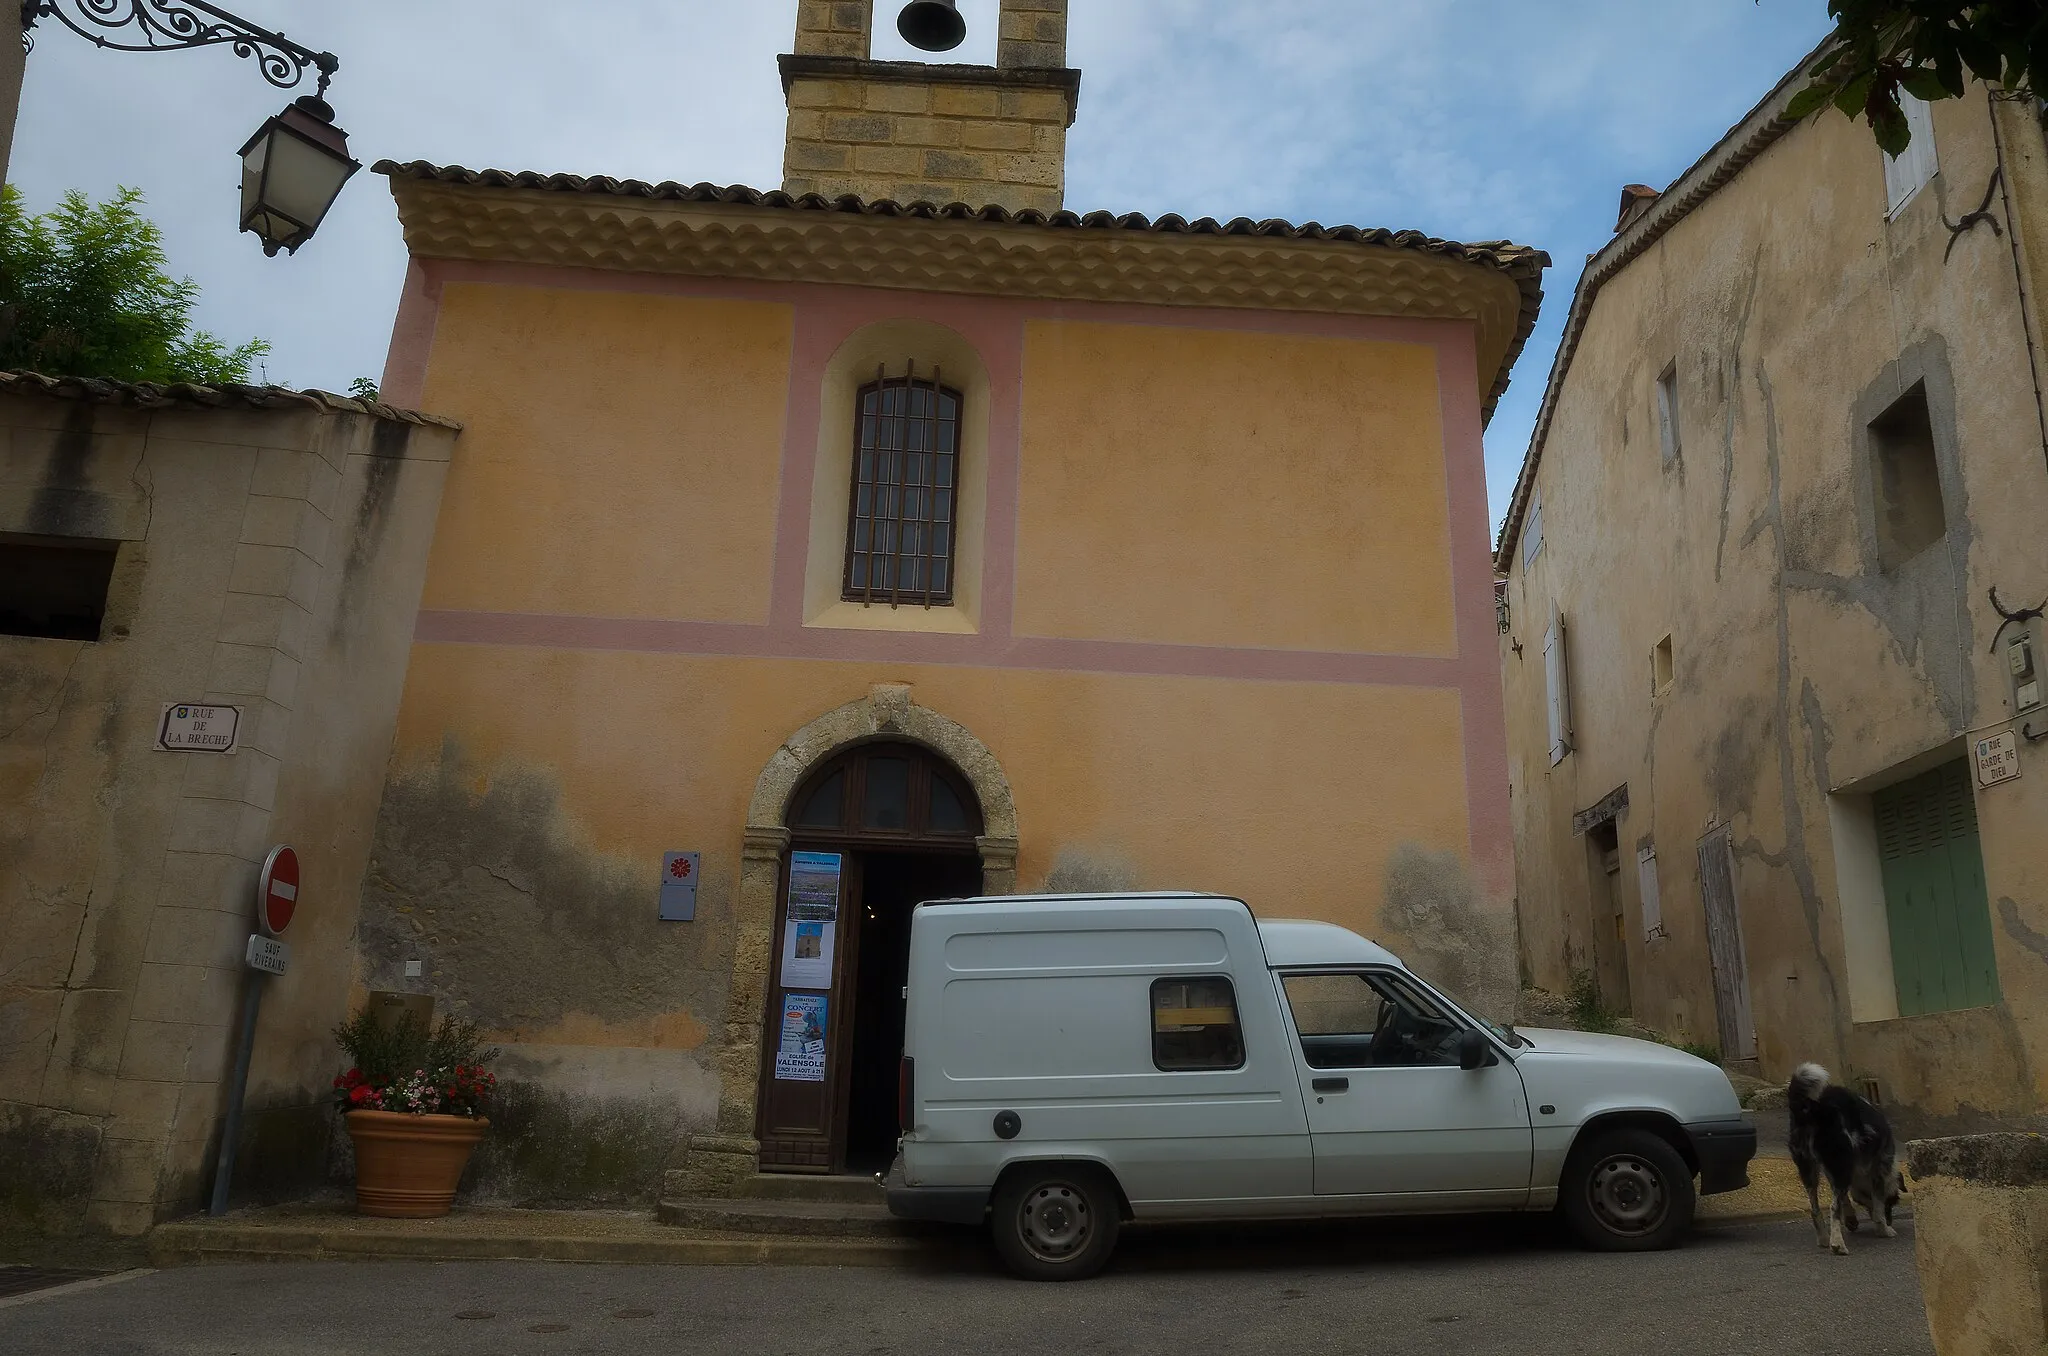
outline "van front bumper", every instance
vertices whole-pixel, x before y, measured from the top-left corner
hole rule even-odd
[[[1685,1128],[1699,1166],[1699,1195],[1708,1195],[1738,1190],[1749,1185],[1747,1166],[1756,1154],[1757,1134],[1755,1126],[1746,1119],[1687,1124]]]
[[[911,1186],[905,1180],[902,1156],[898,1154],[883,1181],[889,1212],[898,1218],[979,1226],[984,1220],[990,1195],[989,1187],[961,1187]]]

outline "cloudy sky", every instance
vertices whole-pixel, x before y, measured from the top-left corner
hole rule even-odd
[[[1074,0],[1069,60],[1084,71],[1080,111],[1068,145],[1068,206],[1380,225],[1468,240],[1508,238],[1552,253],[1545,314],[1486,437],[1494,518],[1503,512],[1579,267],[1609,235],[1623,182],[1665,185],[1748,110],[1827,30],[1824,0]],[[350,0],[346,5],[229,0],[236,12],[341,58],[330,99],[358,157],[776,187],[784,113],[774,59],[789,46],[794,0]],[[267,258],[235,225],[239,145],[286,98],[225,49],[145,55],[101,51],[46,17],[30,59],[9,174],[37,211],[74,186],[100,198],[123,184],[143,189],[176,269],[202,285],[199,323],[232,342],[259,335],[273,342],[268,379],[333,389],[380,371],[403,272],[403,245],[385,182],[364,172],[350,184],[318,236],[294,257]],[[992,61],[994,0],[960,0],[972,35],[951,60]],[[877,57],[914,56],[893,34],[894,0],[878,0]]]

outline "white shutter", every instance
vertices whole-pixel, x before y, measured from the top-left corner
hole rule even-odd
[[[1542,505],[1540,492],[1534,492],[1529,506],[1522,531],[1523,541],[1523,558],[1525,567],[1531,563],[1540,550],[1542,543]]]
[[[1642,925],[1645,940],[1662,934],[1661,901],[1654,844],[1639,848],[1638,857],[1639,892],[1642,906]]]
[[[1893,215],[1924,185],[1934,176],[1938,169],[1930,111],[1926,103],[1901,91],[1900,103],[1912,138],[1902,155],[1896,159],[1886,156],[1884,160],[1887,194],[1887,216]]]
[[[1570,738],[1571,730],[1564,626],[1560,615],[1554,615],[1543,642],[1548,709],[1548,729],[1550,744],[1550,761],[1553,766],[1560,762],[1571,749]]]

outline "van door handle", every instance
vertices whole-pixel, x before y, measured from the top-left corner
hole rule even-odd
[[[1349,1085],[1348,1077],[1323,1077],[1312,1079],[1312,1087],[1315,1092],[1341,1092],[1348,1091]]]

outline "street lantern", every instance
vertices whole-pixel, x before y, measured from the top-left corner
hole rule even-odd
[[[251,59],[265,80],[279,89],[294,88],[309,71],[319,74],[315,94],[301,97],[266,121],[240,152],[243,164],[240,216],[242,230],[258,234],[266,254],[292,253],[314,234],[343,185],[361,165],[349,156],[345,133],[334,125],[334,113],[324,98],[339,61],[333,54],[315,51],[203,0],[20,0],[23,47],[33,46],[33,28],[39,18],[52,17],[101,48],[134,52],[154,52],[224,45],[240,58]]]
[[[318,96],[303,96],[267,120],[242,148],[241,229],[258,235],[267,256],[274,256],[281,248],[290,254],[314,234],[346,181],[361,167],[348,153],[345,131],[334,125],[332,109]]]

